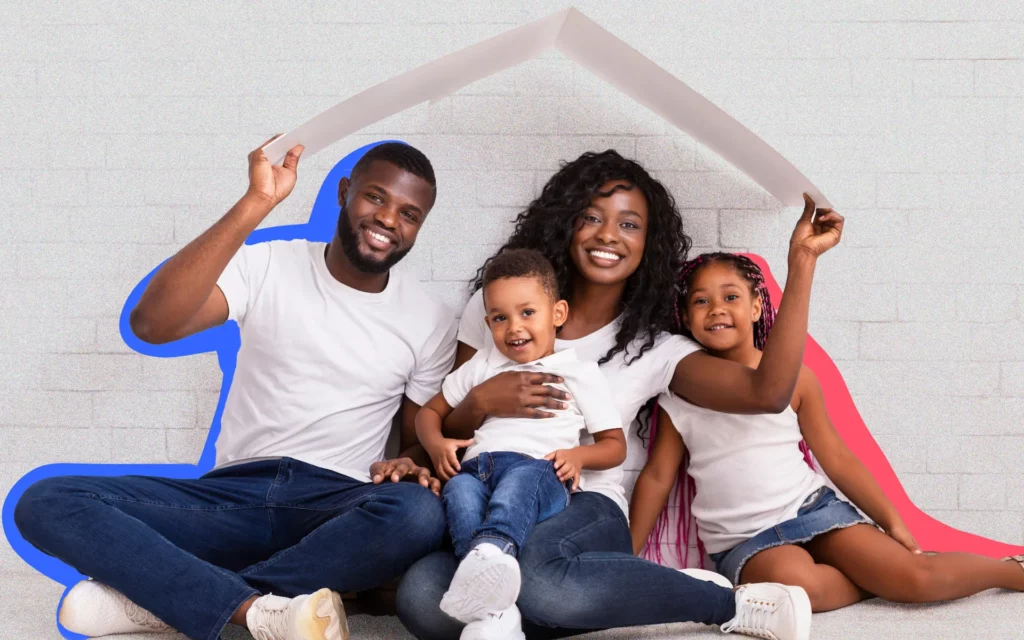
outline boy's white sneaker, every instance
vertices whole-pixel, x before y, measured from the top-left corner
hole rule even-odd
[[[115,589],[93,580],[83,580],[70,589],[64,599],[58,617],[60,624],[70,631],[89,637],[146,632],[151,633],[173,632],[172,628],[148,611],[137,605]]]
[[[716,572],[708,570],[696,568],[688,568],[678,570],[682,573],[699,580],[708,581],[728,589],[732,590],[734,586],[728,578]]]
[[[469,623],[483,618],[488,614],[505,611],[514,604],[519,594],[521,583],[520,569],[516,558],[502,552],[495,544],[483,543],[473,548],[459,565],[448,590],[440,602],[440,609],[453,618],[465,623]]]
[[[260,596],[252,605],[246,615],[246,625],[255,640],[349,640],[349,633],[346,615],[339,595],[325,588],[311,594],[289,598],[271,595]]]
[[[806,592],[800,587],[788,586],[772,583],[758,583],[739,586],[736,592],[736,616],[720,628],[726,633],[735,633],[773,640],[808,640],[811,622],[811,606]]]
[[[521,614],[516,606],[512,606],[502,612],[488,614],[482,619],[467,624],[460,636],[460,640],[525,640],[525,635],[522,630]]]

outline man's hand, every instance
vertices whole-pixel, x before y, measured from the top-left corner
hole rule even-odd
[[[580,472],[582,468],[582,464],[575,450],[571,449],[561,449],[548,454],[544,459],[553,461],[557,477],[563,484],[566,480],[573,479],[572,490],[577,490],[579,485]]]
[[[253,198],[264,202],[269,208],[273,208],[290,194],[296,183],[297,177],[297,165],[301,154],[304,149],[303,145],[298,145],[289,150],[281,166],[271,165],[262,148],[283,134],[278,134],[250,153],[248,157],[249,167],[249,186],[246,194]]]
[[[435,470],[442,481],[447,482],[459,472],[461,468],[456,452],[473,444],[474,440],[463,440],[448,438],[441,438],[428,446],[424,445],[430,457]]]
[[[422,486],[431,490],[435,495],[440,496],[440,481],[436,478],[431,476],[428,468],[417,466],[412,459],[406,457],[375,462],[370,467],[370,474],[373,484],[380,484],[386,480],[393,482],[399,482],[404,480],[416,481]]]

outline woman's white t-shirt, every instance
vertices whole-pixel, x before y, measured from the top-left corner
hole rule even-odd
[[[649,399],[668,390],[676,366],[681,359],[702,348],[697,343],[682,336],[664,333],[656,338],[653,347],[629,365],[625,363],[626,354],[619,352],[609,361],[599,366],[608,381],[623,425],[632,424],[630,432],[635,434],[637,413]],[[628,504],[623,484],[623,466],[643,466],[636,458],[643,453],[632,446],[625,464],[610,470],[584,470],[581,475],[587,491],[595,491],[611,499],[628,515]],[[493,339],[485,319],[486,315],[481,291],[477,291],[467,303],[459,327],[458,340],[478,350],[493,347]],[[614,346],[619,324],[617,320],[587,336],[572,340],[556,340],[555,351],[573,348],[580,360],[598,361]],[[591,444],[595,441],[590,434],[582,433],[581,444]],[[636,343],[629,348],[630,356],[635,356],[641,343]]]

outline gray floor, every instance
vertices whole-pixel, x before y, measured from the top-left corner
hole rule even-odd
[[[868,640],[922,638],[971,638],[1014,639],[1024,638],[1024,594],[991,591],[965,600],[940,605],[910,606],[893,605],[874,600],[839,611],[815,616],[812,632],[812,639]],[[0,631],[0,638],[13,640],[59,638],[55,625],[55,606],[62,592],[62,586],[38,575],[26,574],[0,575],[0,613],[4,620],[4,630]],[[581,640],[663,640],[671,638],[707,638],[722,637],[717,630],[699,625],[678,624],[602,632],[579,636]],[[353,640],[407,640],[412,638],[393,617],[354,616],[349,620]],[[184,636],[148,635],[118,636],[118,640],[184,640]],[[232,628],[222,636],[226,640],[248,640],[250,635],[236,628]]]

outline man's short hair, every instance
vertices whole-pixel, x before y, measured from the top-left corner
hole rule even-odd
[[[538,279],[547,293],[555,300],[559,299],[558,281],[553,267],[550,262],[543,254],[535,249],[506,249],[490,259],[484,267],[482,282],[483,287],[497,280],[510,278],[531,277]]]
[[[395,142],[379,144],[366,152],[354,166],[351,173],[351,179],[354,180],[366,170],[375,161],[384,161],[423,179],[436,189],[436,181],[433,168],[429,160],[421,151],[407,144]]]

